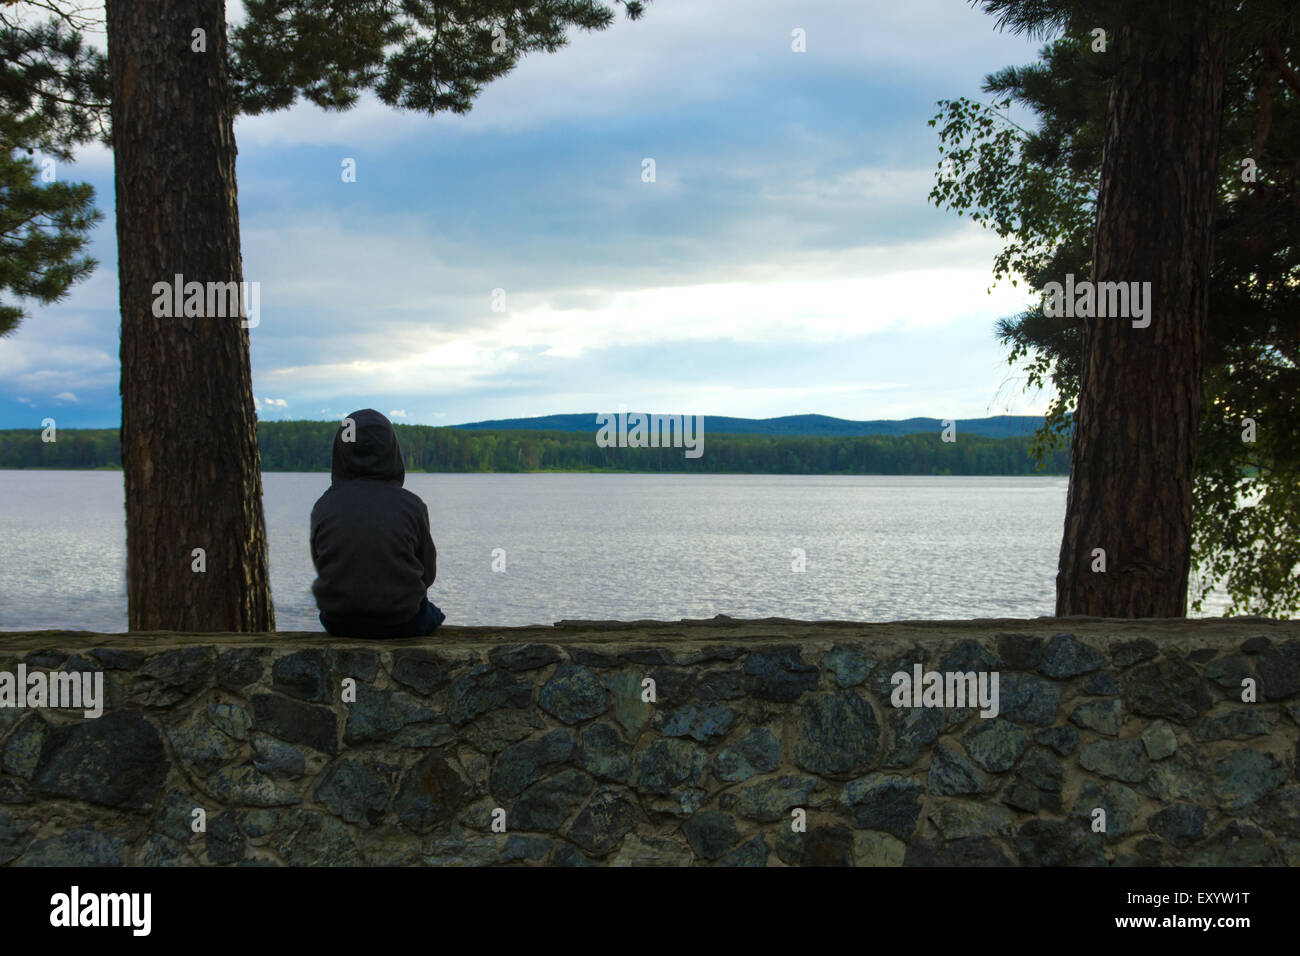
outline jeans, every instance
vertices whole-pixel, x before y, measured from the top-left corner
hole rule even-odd
[[[323,611],[320,615],[320,622],[325,629],[331,636],[372,639],[395,639],[430,635],[446,620],[445,614],[425,597],[419,610],[413,618],[401,624],[379,626],[353,621],[344,622],[329,618]]]

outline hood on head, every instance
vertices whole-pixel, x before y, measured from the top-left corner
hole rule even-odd
[[[357,479],[370,479],[403,483],[405,473],[402,455],[393,424],[384,415],[374,409],[364,409],[352,413],[341,424],[334,438],[332,454],[332,479],[334,483]],[[349,418],[353,422],[352,441],[343,441]]]

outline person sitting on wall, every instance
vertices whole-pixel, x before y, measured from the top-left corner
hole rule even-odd
[[[315,502],[310,519],[310,552],[317,575],[312,585],[323,628],[335,637],[388,639],[430,635],[445,619],[445,614],[428,600],[427,590],[436,578],[436,551],[431,536],[428,508],[419,496],[403,487],[405,473],[403,458],[393,424],[379,411],[364,409],[345,417],[332,443],[332,486]]]

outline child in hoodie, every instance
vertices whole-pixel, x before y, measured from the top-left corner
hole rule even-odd
[[[400,638],[429,635],[446,619],[442,611],[428,601],[426,591],[436,578],[436,556],[426,505],[418,496],[402,487],[405,475],[403,458],[392,423],[378,411],[365,408],[346,417],[333,441],[331,485],[312,508],[310,528],[310,549],[317,576],[312,586],[324,628],[333,636],[360,638]]]

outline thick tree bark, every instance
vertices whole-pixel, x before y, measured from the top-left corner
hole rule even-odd
[[[111,76],[121,330],[122,461],[125,478],[129,623],[130,630],[263,631],[274,630],[249,353],[249,333],[239,316],[155,316],[155,282],[241,282],[242,272],[236,192],[235,143],[226,71],[225,0],[107,0],[107,30]],[[206,52],[193,51],[195,29],[205,30]],[[203,549],[206,570],[196,570],[195,549]]]
[[[1195,4],[1151,4],[1142,20],[1119,29],[1111,53],[1123,58],[1110,95],[1094,242],[1092,282],[1151,282],[1150,326],[1136,329],[1130,319],[1111,317],[1087,319],[1065,525],[1057,584],[1057,613],[1126,617],[1176,617],[1185,615],[1191,555],[1192,497],[1207,321],[1208,284],[1225,68],[1224,0],[1202,0]],[[1105,572],[1094,571],[1094,549],[1105,550]],[[1159,21],[1157,10],[1178,12]]]

